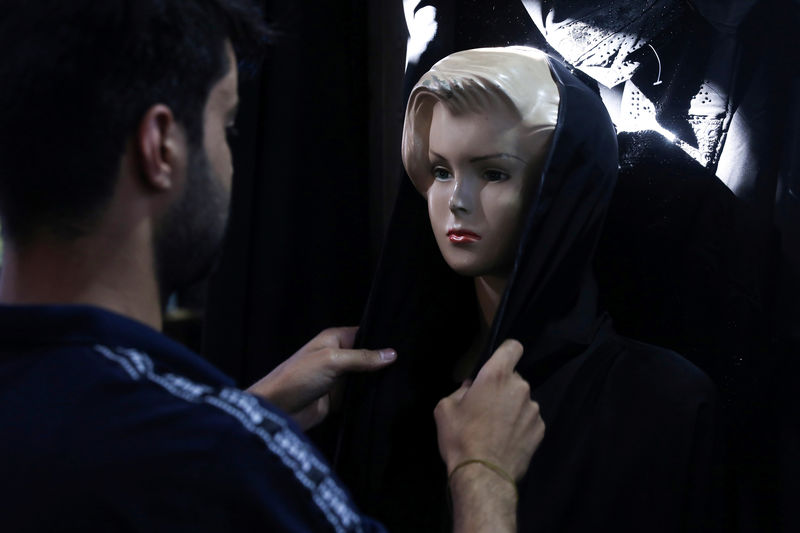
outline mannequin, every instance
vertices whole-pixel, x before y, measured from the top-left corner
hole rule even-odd
[[[526,350],[516,369],[530,384],[548,431],[519,487],[518,525],[520,531],[684,531],[712,529],[715,391],[707,376],[675,353],[617,336],[599,305],[591,264],[617,175],[616,134],[600,99],[562,66],[535,49],[511,47],[456,52],[440,61],[413,87],[407,108],[401,152],[410,180],[402,185],[357,342],[362,347],[391,343],[401,355],[395,365],[377,375],[357,378],[348,388],[336,465],[362,505],[394,531],[447,531],[447,473],[437,464],[432,411],[438,397],[472,375],[505,338],[519,339]]]

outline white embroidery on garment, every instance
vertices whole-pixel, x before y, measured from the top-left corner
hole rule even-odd
[[[336,532],[361,532],[362,528],[359,514],[353,509],[344,491],[333,478],[330,469],[290,427],[284,418],[263,407],[255,397],[243,391],[228,387],[219,389],[195,382],[183,376],[170,373],[160,373],[155,370],[152,359],[147,355],[134,349],[122,348],[113,349],[97,344],[94,349],[108,359],[120,365],[134,381],[149,381],[158,385],[178,398],[193,403],[204,403],[215,407],[235,418],[251,433],[257,436],[266,446],[294,475],[297,480],[310,491],[312,500],[322,512]]]

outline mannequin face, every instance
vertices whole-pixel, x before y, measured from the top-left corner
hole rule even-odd
[[[426,191],[429,214],[436,241],[446,262],[459,274],[474,277],[487,275],[506,276],[510,273],[522,227],[522,223],[537,184],[550,137],[550,131],[525,136],[517,118],[503,106],[455,115],[440,101],[433,106],[429,142],[429,156],[431,172]]]

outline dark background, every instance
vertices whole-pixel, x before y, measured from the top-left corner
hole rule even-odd
[[[327,326],[357,325],[366,299],[394,189],[401,172],[397,121],[402,119],[401,91],[406,39],[402,7],[398,2],[304,2],[264,2],[266,15],[276,33],[261,71],[255,78],[240,82],[241,110],[237,121],[240,134],[233,142],[235,173],[229,236],[223,260],[209,285],[202,350],[207,357],[244,386],[258,379]]]
[[[306,3],[263,1],[264,14],[276,33],[257,75],[240,83],[241,109],[238,120],[239,137],[233,141],[235,174],[229,238],[222,262],[210,283],[183,294],[180,302],[205,312],[202,340],[197,319],[178,335],[245,386],[258,379],[326,326],[358,324],[399,180],[404,178],[399,152],[405,97],[418,76],[440,58],[458,49],[515,44],[533,45],[553,53],[518,0],[427,0],[418,4],[437,8],[438,33],[418,62],[404,71],[407,34],[402,1],[352,1]],[[730,333],[745,331],[756,312],[773,325],[776,339],[797,343],[799,245],[793,241],[800,226],[797,185],[798,85],[800,79],[791,24],[798,17],[795,0],[763,0],[755,4],[739,30],[741,63],[761,70],[730,91],[758,95],[744,102],[758,101],[758,108],[746,110],[757,124],[771,124],[769,141],[762,134],[741,149],[747,155],[751,146],[762,146],[760,159],[747,158],[776,201],[738,201],[749,214],[728,222],[718,217],[699,228],[696,223],[724,193],[708,175],[716,199],[702,200],[668,176],[653,193],[672,202],[667,215],[683,227],[674,233],[669,255],[657,256],[660,244],[649,237],[650,269],[685,253],[700,230],[712,233],[700,246],[718,246],[711,240],[731,241],[728,252],[711,251],[720,280],[741,293],[741,269],[758,270],[760,298],[748,316],[733,317],[725,327],[715,325],[717,337],[705,335],[702,315],[695,322],[693,344],[701,348],[733,342]],[[656,326],[669,314],[710,314],[688,299],[681,307],[654,300]],[[649,275],[650,285],[668,295],[673,289],[696,292],[694,287],[671,287],[677,271],[664,268],[662,277]],[[686,334],[671,345],[664,335],[644,339],[687,353]],[[654,173],[636,162],[630,183],[637,186]],[[610,214],[624,233],[631,209]],[[649,309],[622,309],[632,320],[647,320]],[[664,160],[684,182],[686,173],[668,153]],[[746,237],[765,249],[747,245],[747,259],[735,248]],[[691,57],[693,45],[684,36],[677,40]],[[741,227],[742,238],[726,230],[735,224]],[[618,326],[625,330],[627,316],[616,316]],[[605,271],[614,273],[617,251]],[[700,25],[707,24],[697,12],[689,11]],[[699,261],[687,255],[690,272]],[[642,287],[628,287],[629,294],[640,294]],[[630,194],[649,195],[647,190],[630,190]],[[638,330],[631,328],[626,333],[635,337]]]
[[[427,0],[418,4],[437,8],[438,33],[420,59],[403,76],[407,35],[402,1],[352,1],[307,3],[263,1],[265,16],[277,33],[255,78],[240,82],[241,109],[238,120],[239,137],[233,141],[235,174],[229,239],[221,265],[208,286],[189,291],[181,301],[206,312],[201,344],[198,322],[180,336],[244,385],[257,380],[326,326],[358,324],[399,180],[404,178],[399,152],[405,97],[418,76],[440,58],[456,50],[482,46],[529,44],[552,52],[518,0]],[[744,237],[767,245],[762,252],[751,245],[749,255],[765,256],[763,266],[732,246],[743,240],[724,228],[720,216],[711,222],[720,228],[698,228],[694,221],[708,214],[712,200],[686,202],[692,191],[669,186],[669,175],[654,193],[673,202],[666,215],[687,227],[676,233],[668,257],[650,257],[653,268],[684,253],[700,230],[712,232],[701,245],[708,247],[713,239],[733,242],[726,254],[711,250],[720,271],[716,277],[744,277],[734,270],[758,270],[762,285],[757,311],[774,325],[776,337],[797,344],[800,291],[796,270],[800,260],[800,244],[796,244],[800,219],[796,148],[800,121],[797,95],[800,79],[792,21],[797,19],[796,0],[763,0],[754,6],[739,29],[741,63],[753,70],[733,92],[757,95],[741,101],[756,108],[745,110],[755,123],[773,125],[741,149],[746,162],[758,171],[757,179],[775,200],[741,200],[748,217],[736,216],[732,223],[753,231]],[[752,319],[743,315],[729,321],[728,332],[706,337],[705,345],[719,344]],[[710,314],[692,302],[679,309],[657,301],[662,315],[679,313]],[[649,279],[667,295],[673,270]],[[677,34],[689,57],[698,55],[706,45],[686,43],[685,32]],[[670,154],[663,158],[683,180],[686,174]],[[634,166],[632,180],[652,179],[653,171],[641,172]],[[622,232],[631,211],[616,212]],[[695,322],[696,337],[704,333],[701,315]],[[670,347],[686,354],[685,338]],[[649,341],[668,345],[670,340],[657,335]],[[751,146],[761,146],[758,158],[751,157]],[[743,282],[736,279],[727,284],[738,291]],[[631,319],[648,318],[636,309]],[[662,245],[649,240],[654,253]],[[698,260],[687,258],[690,271]],[[664,321],[656,312],[653,324]],[[692,11],[699,24],[708,24]],[[647,189],[630,192],[645,196]],[[624,329],[626,317],[616,323]],[[641,288],[629,287],[631,295]]]

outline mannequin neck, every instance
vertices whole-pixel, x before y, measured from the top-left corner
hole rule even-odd
[[[472,375],[479,358],[488,340],[489,333],[507,283],[507,277],[491,276],[481,276],[473,279],[478,303],[479,321],[479,327],[471,345],[467,351],[456,363],[453,374],[454,380],[460,382]]]
[[[495,276],[487,275],[474,278],[474,284],[480,313],[481,325],[481,330],[487,334],[493,322],[508,281],[507,276]]]

